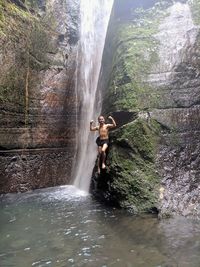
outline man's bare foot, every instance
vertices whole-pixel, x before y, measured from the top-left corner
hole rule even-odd
[[[106,166],[103,162],[102,164],[102,169],[105,169],[106,167]]]

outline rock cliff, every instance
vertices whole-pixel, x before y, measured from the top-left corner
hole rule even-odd
[[[76,108],[74,85],[74,72],[76,68],[76,48],[78,40],[79,8],[79,1],[39,0],[13,1],[0,0],[0,107],[1,111],[0,120],[0,193],[22,191],[37,188],[62,184],[69,182],[74,154],[76,127],[75,128]]]
[[[115,0],[104,52],[99,88],[102,93],[103,102],[102,113],[114,116],[119,127],[110,134],[111,142],[107,159],[108,169],[98,177],[94,175],[91,188],[94,194],[108,203],[128,209],[135,213],[146,211],[159,211],[162,216],[175,213],[186,215],[199,215],[200,211],[199,205],[200,175],[199,169],[200,135],[200,47],[200,0],[161,1],[151,0],[125,1]],[[43,187],[69,183],[76,145],[77,97],[74,88],[74,74],[76,67],[76,57],[79,27],[79,0],[42,0],[0,0],[0,160],[0,193],[22,191]]]
[[[118,123],[119,128],[111,133],[111,144],[107,160],[109,169],[99,177],[93,178],[92,190],[95,195],[107,201],[132,210],[133,212],[159,210],[162,215],[177,213],[187,215],[193,215],[199,213],[199,144],[200,139],[199,130],[200,70],[199,60],[200,56],[199,42],[200,38],[199,18],[200,1],[167,1],[129,1],[125,3],[121,1],[115,1],[112,20],[109,31],[103,60],[102,77],[98,85],[103,92],[103,114],[112,113]]]

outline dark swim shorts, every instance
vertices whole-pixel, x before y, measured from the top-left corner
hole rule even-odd
[[[102,139],[101,141],[100,137],[97,137],[96,142],[97,145],[103,147],[104,144],[108,144],[107,145],[109,144],[109,139]]]

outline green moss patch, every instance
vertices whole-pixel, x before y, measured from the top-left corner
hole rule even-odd
[[[130,110],[137,111],[149,108],[155,107],[159,101],[159,97],[154,90],[147,85],[144,81],[148,76],[153,66],[159,61],[158,50],[159,43],[154,35],[159,31],[158,27],[167,14],[167,8],[170,3],[156,4],[153,8],[147,10],[139,9],[133,11],[133,16],[131,21],[120,23],[122,22],[116,23],[115,36],[113,39],[113,49],[115,52],[112,65],[112,72],[109,85],[104,98],[104,109],[107,113],[107,106],[111,111],[124,110]]]
[[[0,103],[6,104],[6,102],[12,103],[16,105],[20,105],[21,106],[21,110],[23,113],[24,100],[25,77],[25,72],[21,72],[21,69],[15,69],[14,67],[9,70],[9,71],[4,77],[4,79],[1,84],[0,87]]]
[[[2,56],[2,64],[0,82],[0,104],[9,106],[10,107],[14,106],[21,112],[27,113],[28,105],[26,95],[41,81],[38,79],[40,70],[45,70],[49,68],[49,66],[53,64],[50,59],[48,53],[56,53],[53,42],[55,35],[55,25],[51,22],[53,17],[48,15],[48,20],[50,27],[47,23],[47,17],[38,17],[36,12],[31,13],[28,8],[23,9],[11,2],[10,1],[0,0],[0,28],[1,42],[0,40],[1,47],[0,52]],[[25,5],[34,7],[34,1],[26,1]]]
[[[37,10],[38,9],[38,5],[39,1],[37,0],[25,0],[25,3],[28,8],[31,8]]]
[[[135,212],[148,212],[157,206],[158,195],[158,187],[160,180],[156,171],[155,164],[155,158],[160,129],[159,125],[155,121],[151,120],[151,125],[148,125],[146,121],[142,119],[137,119],[137,120],[124,126],[112,133],[112,144],[109,151],[107,161],[109,168],[108,173],[102,175],[99,180],[98,189],[102,194],[108,202],[120,207],[133,210]]]
[[[194,21],[195,24],[200,25],[200,0],[190,0],[189,2],[191,9],[192,14]]]

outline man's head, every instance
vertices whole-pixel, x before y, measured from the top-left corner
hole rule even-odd
[[[105,123],[105,120],[103,116],[101,114],[98,118],[99,125],[100,123],[101,125]]]

